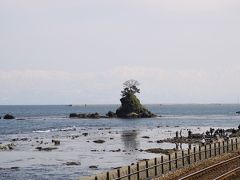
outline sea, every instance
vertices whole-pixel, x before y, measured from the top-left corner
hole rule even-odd
[[[238,127],[240,123],[240,116],[235,113],[240,110],[240,104],[155,104],[151,105],[145,105],[148,109],[159,117],[146,119],[69,119],[69,113],[97,113],[104,115],[109,111],[115,111],[120,105],[22,105],[0,106],[0,116],[2,117],[8,113],[13,115],[17,118],[13,120],[8,120],[0,119],[0,146],[11,143],[15,144],[13,150],[7,151],[0,150],[0,179],[75,179],[107,171],[117,167],[129,165],[143,159],[148,159],[161,156],[161,154],[146,153],[144,149],[155,148],[170,149],[176,147],[176,144],[166,143],[157,143],[157,140],[174,137],[177,131],[182,131],[183,135],[187,136],[187,131],[190,130],[194,133],[203,133],[210,128],[221,128],[225,129]],[[36,147],[55,147],[58,148],[51,151],[39,151]],[[56,146],[51,142],[54,140],[60,140],[60,145]],[[104,143],[95,143],[94,140],[103,140]],[[188,144],[182,144],[182,149],[187,148]],[[76,165],[68,165],[75,161]]]

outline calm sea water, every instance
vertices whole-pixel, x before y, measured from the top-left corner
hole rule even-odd
[[[104,116],[109,110],[114,111],[118,108],[118,105],[98,105],[78,106],[66,106],[62,105],[46,106],[0,106],[0,117],[7,113],[10,113],[22,120],[0,121],[0,134],[10,134],[27,133],[39,130],[58,129],[71,126],[82,127],[101,127],[108,126],[115,127],[136,126],[143,127],[141,126],[154,127],[159,125],[178,126],[184,125],[191,126],[210,126],[231,127],[239,124],[239,116],[236,115],[236,111],[240,111],[240,105],[238,104],[229,105],[215,104],[208,105],[146,105],[152,112],[163,117],[149,120],[149,119],[124,120],[120,119],[108,120],[110,119],[92,120],[71,120],[67,119],[69,114],[79,112],[83,113],[98,112]]]
[[[115,167],[126,165],[144,158],[152,158],[157,155],[137,151],[137,149],[143,149],[159,147],[164,148],[174,147],[174,145],[168,144],[164,144],[148,143],[149,139],[154,142],[159,139],[163,139],[167,137],[172,137],[177,130],[190,128],[195,132],[200,133],[211,127],[231,128],[236,127],[240,124],[240,116],[236,115],[236,111],[240,110],[240,104],[222,104],[190,105],[146,105],[151,111],[161,117],[149,119],[133,119],[129,120],[121,119],[68,119],[69,113],[89,113],[98,112],[104,116],[109,110],[114,111],[118,108],[118,105],[102,105],[72,106],[57,105],[51,106],[0,106],[0,117],[9,112],[17,118],[16,120],[0,120],[0,143],[10,143],[12,138],[22,138],[26,137],[30,140],[26,142],[16,142],[16,146],[14,150],[9,152],[0,151],[0,179],[75,179],[80,176],[90,175],[105,171]],[[61,144],[56,151],[48,152],[42,152],[36,151],[35,147],[40,146],[37,142],[38,139],[50,144],[53,137],[61,140]],[[71,161],[81,161],[81,166],[66,166],[65,163]],[[96,144],[92,141],[97,139],[103,139],[107,142],[103,144]],[[98,165],[97,169],[89,169],[89,165]],[[72,135],[80,135],[78,139],[71,139]],[[140,138],[146,135],[150,137],[148,140]],[[81,135],[86,132],[90,135],[86,137]],[[121,149],[121,152],[117,153],[111,151]],[[15,166],[19,167],[19,169],[10,169]]]

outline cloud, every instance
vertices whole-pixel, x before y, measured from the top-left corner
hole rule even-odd
[[[214,71],[204,70],[181,70],[152,67],[137,66],[133,67],[123,66],[98,72],[73,72],[57,70],[32,70],[28,69],[24,70],[0,71],[0,83],[3,88],[0,89],[1,96],[0,103],[21,104],[22,101],[27,104],[38,103],[43,104],[66,103],[119,103],[120,93],[123,82],[129,79],[135,79],[139,81],[141,92],[140,96],[144,103],[170,102],[174,103],[181,102],[210,102],[213,100],[228,99],[233,96],[237,96],[240,90],[240,86],[237,82],[240,75],[240,69],[236,68],[226,69],[219,69]]]

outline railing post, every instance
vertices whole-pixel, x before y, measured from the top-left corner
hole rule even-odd
[[[209,147],[209,155],[211,159],[212,153],[212,147],[210,142]]]
[[[157,169],[157,158],[154,159],[155,171],[155,176],[159,175],[158,174]]]
[[[236,145],[236,151],[238,148],[238,142],[237,138],[235,139]]]
[[[218,152],[219,156],[221,154],[221,150],[220,145],[221,147],[220,142],[218,142],[218,150],[219,154]]]
[[[229,151],[229,140],[227,140],[227,154]]]
[[[176,151],[175,154],[175,168],[178,169],[178,156]]]
[[[128,166],[128,180],[131,180],[131,174],[130,176],[131,172],[131,166]]]
[[[139,172],[140,168],[139,167],[139,163],[137,163],[137,180],[140,180],[140,176]]]
[[[121,176],[120,167],[117,171],[117,174],[119,180]]]
[[[214,156],[218,155],[217,154],[217,152],[215,151],[217,151],[216,147],[216,143],[214,143]]]
[[[231,140],[232,152],[234,149],[233,138],[232,140],[231,138]]]
[[[163,160],[163,156],[161,156],[161,166],[162,174],[164,174],[164,167]]]
[[[205,144],[204,146],[205,158],[206,160],[207,158],[207,148]]]
[[[98,178],[99,177],[95,176],[95,180],[98,180]]]
[[[185,166],[184,157],[184,151],[182,149],[182,162],[183,168]]]
[[[222,142],[223,148],[223,153],[225,153],[225,141]]]
[[[169,171],[171,171],[171,155],[169,153],[168,157],[169,163]]]
[[[191,159],[190,154],[190,149],[188,149],[188,164],[192,163],[191,162],[190,157]]]
[[[201,160],[201,152],[202,154],[201,150],[201,146],[199,144],[199,160]]]
[[[150,177],[149,176],[148,169],[148,160],[146,160],[146,178]]]
[[[108,171],[107,174],[105,175],[107,175],[106,179],[109,180],[110,180],[110,176]]]
[[[194,162],[196,162],[196,147],[194,147],[193,151],[194,149]]]
[[[146,178],[150,177],[149,176],[149,171],[148,166],[149,168],[148,161],[147,159],[146,162]]]

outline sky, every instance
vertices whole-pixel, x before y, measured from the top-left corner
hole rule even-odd
[[[142,103],[148,104],[153,103],[160,104],[171,103],[239,103],[240,91],[240,0],[234,0],[88,0],[0,0],[0,105],[29,104],[119,104],[120,92],[123,87],[123,82],[130,79],[137,79],[140,83],[141,93],[138,95]]]

